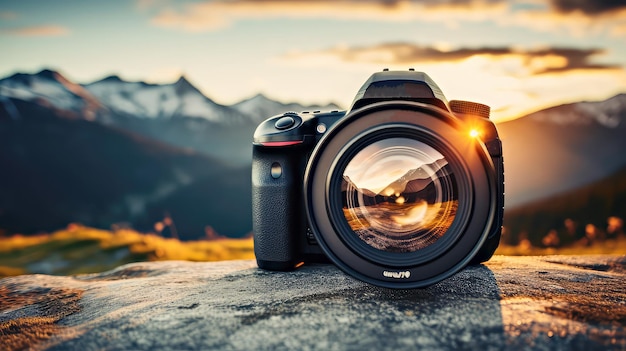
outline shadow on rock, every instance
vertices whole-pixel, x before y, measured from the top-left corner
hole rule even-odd
[[[334,267],[320,265],[304,267],[297,271],[284,273],[252,270],[243,282],[238,274],[228,277],[232,282],[242,282],[243,288],[249,291],[267,291],[269,286],[274,287],[265,298],[261,297],[254,303],[242,305],[236,304],[231,305],[243,327],[235,333],[245,339],[251,348],[274,349],[289,348],[294,339],[320,340],[319,349],[342,345],[350,349],[395,349],[412,347],[446,349],[502,349],[505,345],[505,339],[498,287],[492,271],[484,266],[469,267],[458,274],[426,289],[396,290],[374,287],[345,276]]]

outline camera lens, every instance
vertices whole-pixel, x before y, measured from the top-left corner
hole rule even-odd
[[[415,102],[388,101],[372,104],[352,112],[330,128],[315,147],[307,163],[304,179],[304,194],[308,223],[319,245],[332,262],[349,274],[367,282],[390,288],[412,288],[430,285],[452,275],[470,262],[488,236],[496,213],[495,174],[493,166],[484,146],[474,138],[468,136],[467,126],[453,116],[435,107]]]
[[[376,249],[392,253],[414,252],[425,248],[437,242],[448,230],[452,224],[458,207],[458,197],[455,180],[447,160],[439,151],[424,142],[413,139],[396,137],[384,139],[374,142],[361,149],[347,164],[344,170],[341,185],[342,210],[349,227],[363,242]]]

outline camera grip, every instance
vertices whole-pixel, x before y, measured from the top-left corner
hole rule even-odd
[[[304,223],[303,208],[302,187],[305,153],[293,147],[266,147],[254,144],[253,149],[252,180],[252,194],[254,249],[259,268],[282,271],[293,269],[302,261],[297,249],[298,235],[302,236],[307,223]]]

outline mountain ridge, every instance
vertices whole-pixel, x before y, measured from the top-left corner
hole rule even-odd
[[[260,103],[253,101],[248,103],[243,111],[238,110],[242,105],[220,105],[204,95],[183,75],[176,82],[164,84],[155,84],[125,81],[118,76],[111,75],[87,84],[79,85],[77,89],[83,89],[100,104],[90,104],[68,90],[60,82],[51,86],[52,96],[44,91],[35,95],[30,92],[31,81],[37,84],[43,81],[50,85],[49,76],[63,76],[59,73],[51,70],[45,70],[35,74],[17,74],[0,80],[0,97],[5,97],[21,99],[74,114],[78,117],[123,129],[179,147],[198,151],[240,167],[249,165],[251,161],[250,142],[257,124],[261,121],[286,110],[304,110],[319,109],[314,106],[305,106],[294,103],[285,104],[265,98]],[[339,109],[334,104],[327,109]],[[62,96],[62,100],[58,102],[57,95]],[[17,81],[12,80],[17,76]]]
[[[299,111],[320,109],[321,110],[330,110],[341,109],[338,105],[332,102],[322,105],[316,104],[308,106],[295,102],[281,102],[270,98],[265,94],[260,92],[230,105],[219,104],[195,87],[185,75],[181,75],[173,82],[161,84],[126,80],[115,74],[112,74],[88,83],[81,84],[73,82],[55,69],[45,68],[35,73],[26,73],[18,72],[0,79],[0,94],[17,98],[25,98],[21,96],[14,96],[4,82],[14,80],[25,82],[35,77],[39,77],[51,80],[56,80],[65,85],[69,83],[73,88],[68,90],[76,89],[82,86],[90,99],[97,98],[88,87],[103,83],[120,83],[126,85],[138,85],[151,88],[168,86],[179,87],[184,90],[191,90],[201,95],[213,104],[222,107],[229,108],[252,117],[252,121],[258,122],[278,113],[253,113],[245,106],[251,103],[260,101],[264,104],[273,104],[279,108],[281,112],[288,110]],[[542,121],[550,121],[560,124],[574,123],[587,124],[591,121],[596,121],[609,127],[626,126],[626,120],[611,118],[604,120],[607,110],[610,114],[613,110],[626,108],[626,92],[622,92],[602,100],[589,100],[569,102],[538,110],[516,118],[496,123],[505,124],[526,118]],[[552,116],[554,111],[568,109],[573,110],[564,118],[556,119]],[[604,112],[600,115],[600,120],[592,118],[597,111]],[[576,120],[575,116],[585,115],[583,119]],[[268,107],[259,107],[260,112]],[[40,97],[46,97],[43,93]],[[55,106],[61,108],[64,106]]]
[[[160,98],[172,96],[172,92],[162,90],[171,87],[180,94],[194,94],[194,98],[187,99],[186,104],[195,104],[196,110],[184,111],[183,115],[190,117],[200,117],[223,123],[228,122],[228,118],[218,118],[212,114],[223,114],[239,120],[238,122],[247,123],[249,119],[257,123],[278,113],[285,108],[300,111],[320,108],[326,110],[340,109],[336,104],[316,105],[307,106],[294,102],[284,103],[270,99],[260,93],[230,105],[219,104],[199,90],[185,75],[181,75],[175,82],[161,84],[149,83],[142,81],[128,81],[115,74],[83,84],[71,82],[61,72],[46,68],[36,73],[16,73],[0,79],[0,93],[5,96],[32,101],[36,96],[20,94],[16,89],[23,91],[30,87],[39,80],[57,81],[71,92],[81,90],[87,94],[77,94],[76,97],[83,97],[92,101],[99,100],[100,105],[116,112],[120,112],[139,117],[153,117],[170,118],[176,115],[177,110],[172,106],[161,115],[144,106],[139,110],[131,110],[128,100],[115,96],[111,101],[111,94],[118,94],[127,95],[140,88],[159,89],[160,94],[155,94],[156,99],[147,102],[152,104]],[[44,92],[40,92],[37,97],[51,99],[50,103],[57,108],[68,109],[75,107],[69,104],[60,104]],[[262,97],[264,105],[272,104],[272,106],[248,106],[244,109],[239,108]],[[118,87],[99,88],[104,84],[118,84]],[[236,113],[245,114],[247,118],[242,118]],[[181,106],[183,103],[171,103],[171,105]],[[270,114],[265,114],[265,110],[270,110]],[[16,86],[21,83],[21,87]],[[71,87],[66,83],[71,83]]]
[[[261,93],[229,106],[217,104],[204,95],[184,76],[170,84],[153,84],[142,82],[126,82],[118,76],[112,75],[86,85],[79,85],[68,80],[55,70],[41,70],[40,75],[17,73],[0,80],[0,130],[14,127],[13,123],[21,118],[26,120],[52,114],[59,118],[70,118],[104,126],[124,132],[127,138],[138,137],[167,145],[182,152],[197,153],[219,161],[219,166],[207,163],[205,167],[232,171],[232,184],[224,181],[223,186],[215,194],[226,203],[230,202],[229,192],[237,193],[238,205],[248,206],[249,200],[240,189],[250,189],[251,140],[258,121],[287,110],[325,109],[275,101]],[[497,124],[503,144],[506,179],[506,201],[507,211],[556,194],[575,190],[579,187],[607,177],[626,165],[626,139],[623,134],[626,127],[626,94],[619,94],[602,101],[569,103],[535,112],[518,119]],[[199,203],[199,198],[192,204],[185,204],[185,198],[197,194],[211,195],[210,186],[214,179],[208,176],[180,187],[174,192],[153,201],[145,210],[152,213],[162,213],[171,205],[190,213],[196,211],[196,206],[222,211],[219,201],[208,206]],[[111,101],[104,103],[88,89],[90,84],[113,85],[111,94],[121,98],[119,106]],[[185,110],[204,103],[216,113],[207,118],[190,115]],[[9,154],[19,159],[19,149],[30,147],[25,141],[14,140],[12,146],[0,151],[0,156]],[[76,178],[80,171],[69,166],[63,169],[66,178],[89,182],[94,180]],[[61,132],[55,140],[58,144],[74,140],[74,136]],[[130,112],[144,107],[150,110],[152,117]],[[82,150],[68,148],[66,157],[71,160]],[[123,89],[129,89],[129,97],[137,93],[138,99],[124,97]],[[189,222],[202,223],[202,213]],[[224,209],[220,216],[227,218],[230,210]],[[59,128],[55,127],[46,132],[57,133]],[[169,99],[161,99],[163,92]],[[152,103],[155,98],[161,105]],[[329,105],[329,109],[339,109]],[[416,189],[422,185],[415,183]]]
[[[620,93],[604,100],[598,101],[582,101],[563,104],[536,111],[523,117],[542,122],[550,122],[562,125],[589,125],[595,122],[609,128],[626,128],[626,115],[622,114],[620,116],[620,111],[626,110],[626,93]],[[559,114],[554,112],[559,110]]]
[[[192,151],[186,150],[115,127],[69,117],[54,110],[21,100],[12,100],[13,105],[22,117],[18,120],[9,117],[4,105],[0,105],[0,163],[5,167],[0,175],[0,228],[10,232],[27,234],[60,229],[74,221],[101,228],[108,228],[115,223],[131,223],[133,227],[143,231],[151,231],[154,224],[168,216],[175,216],[191,207],[196,209],[196,221],[176,223],[183,239],[193,239],[205,236],[205,226],[211,226],[219,232],[234,237],[246,235],[252,225],[250,216],[234,220],[233,215],[250,207],[247,200],[251,197],[248,181],[250,170],[235,168],[218,159]],[[204,196],[202,200],[182,204],[169,199],[189,189]],[[216,199],[213,213],[203,202]],[[232,201],[220,202],[227,194]]]
[[[102,104],[90,92],[80,85],[72,82],[59,73],[49,69],[44,69],[35,74],[17,73],[5,78],[0,79],[0,94],[4,96],[16,98],[29,101],[36,100],[41,103],[46,104],[59,109],[76,111],[85,114],[85,118],[92,119],[95,111],[101,108]]]
[[[611,174],[626,164],[626,139],[624,135],[626,128],[626,94],[618,94],[606,100],[598,102],[586,102],[565,104],[542,110],[518,119],[501,123],[497,125],[503,147],[507,197],[506,204],[509,209],[566,191],[600,179]]]

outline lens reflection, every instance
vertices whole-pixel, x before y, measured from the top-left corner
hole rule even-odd
[[[433,244],[447,232],[453,222],[458,206],[458,199],[455,180],[447,160],[441,153],[425,143],[410,138],[389,138],[372,143],[358,152],[345,168],[341,187],[344,215],[350,227],[359,238],[372,247],[386,252],[414,252]]]

